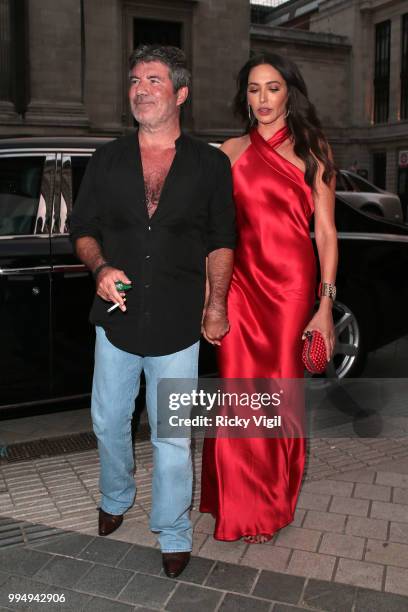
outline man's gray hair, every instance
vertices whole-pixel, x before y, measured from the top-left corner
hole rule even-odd
[[[150,45],[139,45],[132,53],[129,58],[129,74],[139,62],[151,62],[158,61],[169,67],[169,75],[173,85],[174,92],[177,92],[181,87],[190,86],[191,75],[186,66],[186,60],[184,52],[177,47],[172,46]]]

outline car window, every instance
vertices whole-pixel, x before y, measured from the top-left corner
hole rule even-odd
[[[62,170],[61,199],[60,204],[57,203],[54,210],[54,215],[53,234],[65,234],[69,232],[69,222],[75,200],[78,194],[81,182],[91,155],[79,155],[68,153],[64,153],[62,159]]]
[[[78,194],[79,188],[85,172],[88,163],[90,159],[90,156],[71,156],[71,162],[72,184],[72,199],[74,204]]]
[[[36,230],[36,222],[41,193],[41,186],[45,157],[41,156],[9,156],[0,158],[0,235],[7,236],[33,234]]]
[[[352,183],[355,191],[370,193],[378,193],[378,189],[373,185],[366,181],[362,178],[355,175],[348,174],[347,176],[348,180]]]
[[[347,185],[346,179],[342,173],[338,172],[336,175],[336,191],[348,191],[349,189]]]
[[[407,229],[400,223],[391,221],[374,215],[370,215],[362,211],[357,209],[348,202],[341,196],[336,196],[335,213],[335,221],[337,232],[372,234],[405,234]]]

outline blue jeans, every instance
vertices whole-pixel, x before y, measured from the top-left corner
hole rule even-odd
[[[94,431],[97,438],[100,461],[100,471],[101,509],[112,514],[122,514],[133,505],[136,492],[134,476],[134,460],[132,444],[131,425],[135,399],[139,392],[140,376],[144,369],[146,381],[146,400],[153,450],[152,510],[150,520],[150,529],[157,533],[162,552],[190,551],[192,547],[192,529],[189,513],[192,495],[192,464],[189,438],[157,438],[157,383],[160,378],[183,378],[196,379],[198,374],[198,362],[199,342],[181,351],[168,355],[153,357],[143,357],[118,349],[109,342],[102,327],[96,327],[95,361],[91,408]]]

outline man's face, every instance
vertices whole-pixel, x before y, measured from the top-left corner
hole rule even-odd
[[[132,70],[130,74],[129,100],[132,113],[137,122],[142,126],[157,127],[168,122],[178,116],[179,109],[180,105],[184,102],[188,94],[188,87],[182,87],[175,94],[169,72],[169,67],[159,61],[153,61],[151,62],[139,62]]]

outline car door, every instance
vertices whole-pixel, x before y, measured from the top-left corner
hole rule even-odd
[[[338,300],[345,302],[354,310],[360,314],[360,326],[367,331],[366,338],[367,350],[373,350],[408,333],[408,277],[406,273],[408,265],[408,230],[406,226],[376,217],[372,217],[354,210],[338,197],[336,203],[336,224],[339,242],[339,263],[337,281],[339,287]]]
[[[0,370],[0,407],[16,403],[37,401],[49,398],[51,361],[50,350],[50,293],[51,273],[50,250],[50,225],[55,175],[55,155],[32,151],[18,151],[14,152],[0,151]]]
[[[93,279],[86,267],[75,257],[69,237],[69,220],[86,166],[92,154],[92,149],[81,152],[65,152],[58,155],[58,169],[56,193],[54,204],[51,240],[52,274],[52,344],[53,358],[52,389],[55,396],[79,396],[90,392],[93,366],[94,332],[89,322],[89,313],[95,290]]]

